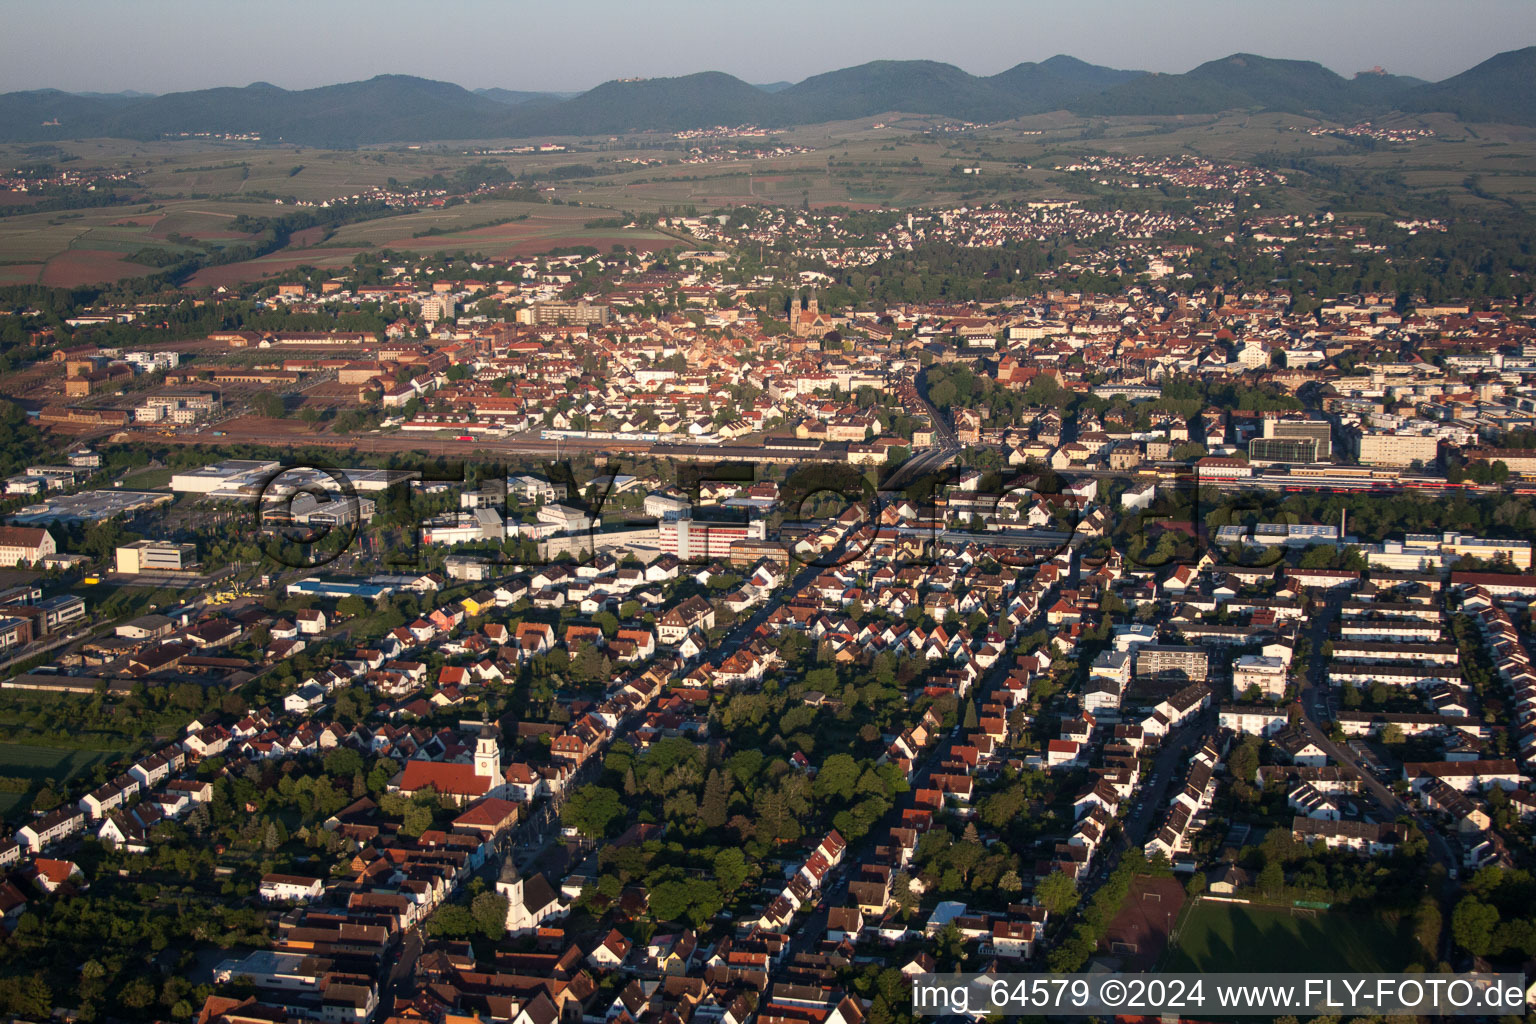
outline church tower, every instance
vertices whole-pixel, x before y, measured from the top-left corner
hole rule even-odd
[[[476,776],[492,778],[491,788],[493,792],[501,786],[502,782],[501,756],[495,728],[487,723],[482,728],[477,741],[474,763]]]
[[[818,318],[819,312],[819,306],[817,292],[813,287],[809,297],[807,315],[809,320],[813,322]]]
[[[523,880],[516,868],[511,851],[505,855],[499,878],[495,886],[496,891],[506,897],[508,904],[507,908],[506,925],[508,931],[515,933],[525,930],[528,926],[524,901]]]

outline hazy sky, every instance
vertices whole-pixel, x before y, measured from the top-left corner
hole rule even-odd
[[[266,81],[288,88],[303,88],[390,73],[412,74],[477,87],[575,91],[618,77],[656,77],[719,69],[758,84],[802,77],[879,58],[942,60],[981,75],[1062,53],[1117,67],[1176,72],[1236,51],[1319,61],[1345,75],[1379,64],[1394,72],[1439,80],[1500,52],[1536,43],[1536,2],[1525,0],[929,0],[483,0],[31,0],[3,0],[0,91],[49,87],[80,91],[168,91]]]

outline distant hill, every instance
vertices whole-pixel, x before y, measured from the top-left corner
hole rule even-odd
[[[1000,120],[1061,109],[1087,115],[1201,115],[1232,109],[1273,110],[1337,118],[1372,117],[1394,112],[1450,112],[1465,119],[1536,124],[1536,46],[1496,56],[1457,76],[1434,84],[1372,70],[1347,79],[1316,63],[1239,53],[1201,65],[1184,74],[1157,74],[1100,67],[1063,55],[980,78],[948,64],[922,60],[876,61],[807,78],[799,83],[755,86],[722,72],[706,72],[674,78],[612,81],[577,95],[496,89],[470,91],[449,83],[396,75],[293,92],[265,83],[150,96],[129,93],[103,95],[37,90],[0,95],[0,142],[33,142],[101,136],[147,139],[183,132],[259,133],[264,140],[337,147],[404,141],[608,134],[640,130],[666,131],[748,123],[779,127],[906,112],[980,121]]]
[[[144,138],[182,131],[259,131],[264,141],[283,141],[317,145],[341,145],[440,138],[468,138],[493,133],[508,113],[506,105],[471,93],[456,85],[406,76],[384,75],[369,80],[291,92],[262,82],[239,89],[216,89],[164,95],[118,110],[108,124],[110,134]]]
[[[466,138],[500,135],[510,112],[507,105],[472,93],[456,85],[406,76],[386,75],[367,80],[292,92],[267,83],[168,94],[138,99],[83,97],[51,90],[0,95],[0,140],[31,141],[101,136],[149,139],[181,132],[258,132],[265,141],[282,141],[321,146],[347,146],[365,143],[442,138]],[[43,124],[56,118],[58,127]]]
[[[1127,82],[1146,77],[1146,72],[1119,70],[1090,64],[1065,55],[1058,55],[1040,63],[1021,63],[986,80],[1020,103],[1019,113],[1038,113],[1067,107],[1076,102]]]
[[[991,78],[976,77],[952,65],[930,61],[877,61],[816,76],[782,88],[763,89],[717,71],[684,77],[609,82],[565,103],[516,119],[513,130],[527,134],[583,134],[620,132],[638,128],[665,130],[751,123],[774,127],[860,118],[895,111],[977,120],[999,120],[1058,108],[1069,99],[1091,93],[1141,75],[1059,57],[1040,64],[1023,64]]]
[[[1408,76],[1400,76],[1374,71],[1357,73],[1348,83],[1348,88],[1355,99],[1363,105],[1379,109],[1383,105],[1391,104],[1403,99],[1409,90],[1428,84],[1424,80]]]
[[[155,94],[132,90],[124,90],[114,93],[88,92],[78,92],[73,94],[81,97],[108,100],[131,100],[152,98]]]
[[[764,122],[770,118],[772,103],[770,95],[730,75],[718,72],[704,72],[682,77],[611,81],[557,105],[526,114],[516,114],[508,126],[510,135],[559,134],[608,134],[647,129],[669,131],[709,126]]]
[[[34,141],[73,137],[83,134],[101,135],[106,120],[121,104],[102,98],[76,95],[51,89],[8,93],[0,97],[0,139],[7,141]],[[59,121],[61,127],[44,127],[44,122]],[[85,126],[78,132],[74,126]]]
[[[474,90],[475,94],[498,102],[513,106],[531,103],[545,103],[556,102],[574,97],[581,94],[570,92],[543,92],[510,90],[498,88],[483,88]]]
[[[1240,53],[1201,65],[1183,75],[1155,74],[1131,80],[1074,104],[1073,109],[1079,113],[1113,115],[1156,115],[1207,114],[1232,109],[1251,108],[1292,113],[1347,117],[1391,110],[1418,81],[1389,75],[1365,74],[1350,81],[1315,62],[1277,59]]]
[[[1536,61],[1536,45],[1499,54],[1452,78],[1412,90],[1403,99],[1403,109],[1418,112],[1446,111],[1465,120],[1536,124]]]
[[[780,123],[814,123],[863,117],[890,111],[941,115],[976,120],[1002,119],[1017,114],[1017,99],[985,79],[977,78],[952,65],[930,61],[877,61],[808,78],[776,94],[777,108],[774,120]]]

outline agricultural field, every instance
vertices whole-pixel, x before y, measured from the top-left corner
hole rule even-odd
[[[1289,972],[1326,971],[1379,972],[1397,970],[1414,961],[1420,952],[1405,923],[1378,916],[1337,911],[1320,911],[1198,900],[1186,906],[1174,929],[1172,943],[1160,969],[1170,972]]]
[[[502,256],[527,255],[561,246],[626,244],[646,249],[676,244],[676,239],[650,230],[585,227],[589,221],[611,218],[614,211],[503,200],[487,200],[347,225],[337,230],[322,248],[376,247],[422,251],[461,250]]]
[[[146,203],[111,208],[19,213],[0,220],[0,284],[81,285],[152,273],[156,268],[130,259],[148,249],[173,254],[249,241],[229,226],[240,213],[263,216],[292,210],[274,197],[316,203],[357,195],[368,188],[452,175],[476,164],[497,164],[561,204],[491,198],[343,226],[297,232],[287,247],[257,259],[201,269],[188,283],[209,288],[260,279],[300,266],[341,267],[360,251],[376,248],[520,257],[568,246],[662,248],[677,240],[652,230],[586,227],[587,222],[684,206],[703,211],[739,204],[860,208],[1021,200],[1052,201],[1096,196],[1136,207],[1206,199],[1174,188],[1104,189],[1055,167],[1093,155],[1195,156],[1221,162],[1316,160],[1385,182],[1380,186],[1414,199],[1439,200],[1470,212],[1506,204],[1536,207],[1536,129],[1465,124],[1437,115],[1399,118],[1390,127],[1430,127],[1436,135],[1397,146],[1309,133],[1323,123],[1297,115],[1235,113],[1181,117],[1089,118],[1058,112],[959,131],[940,117],[898,115],[789,129],[765,141],[811,150],[768,158],[682,163],[689,146],[664,133],[565,140],[566,152],[506,153],[495,143],[423,145],[332,152],[289,146],[99,140],[61,142],[40,156],[33,147],[0,147],[0,162],[76,158],[79,166],[127,170],[146,193]],[[1300,212],[1350,208],[1331,184],[1292,168],[1287,188],[1265,190],[1263,206]]]
[[[648,229],[586,228],[586,222],[615,216],[612,210],[489,199],[478,202],[378,219],[344,226],[318,244],[296,244],[259,259],[201,269],[189,280],[192,286],[218,286],[259,279],[301,265],[338,268],[349,264],[356,253],[375,248],[422,252],[460,252],[494,258],[522,257],[574,246],[589,246],[606,251],[616,245],[642,250],[652,250],[680,244],[677,238]]]
[[[244,202],[191,200],[65,211],[26,213],[0,220],[0,283],[13,284],[39,283],[61,287],[104,282],[153,273],[158,268],[131,260],[133,254],[146,250],[190,252],[194,247],[172,240],[171,236],[190,238],[215,248],[232,242],[249,240],[250,236],[231,231],[227,224],[240,213],[266,213],[265,206]]]

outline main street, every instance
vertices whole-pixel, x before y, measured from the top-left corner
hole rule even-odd
[[[938,471],[962,453],[963,447],[949,423],[927,397],[926,370],[922,370],[908,383],[904,382],[900,387],[900,395],[905,401],[917,403],[926,415],[939,442],[938,446],[915,453],[882,484],[882,490],[899,491],[924,475]]]

